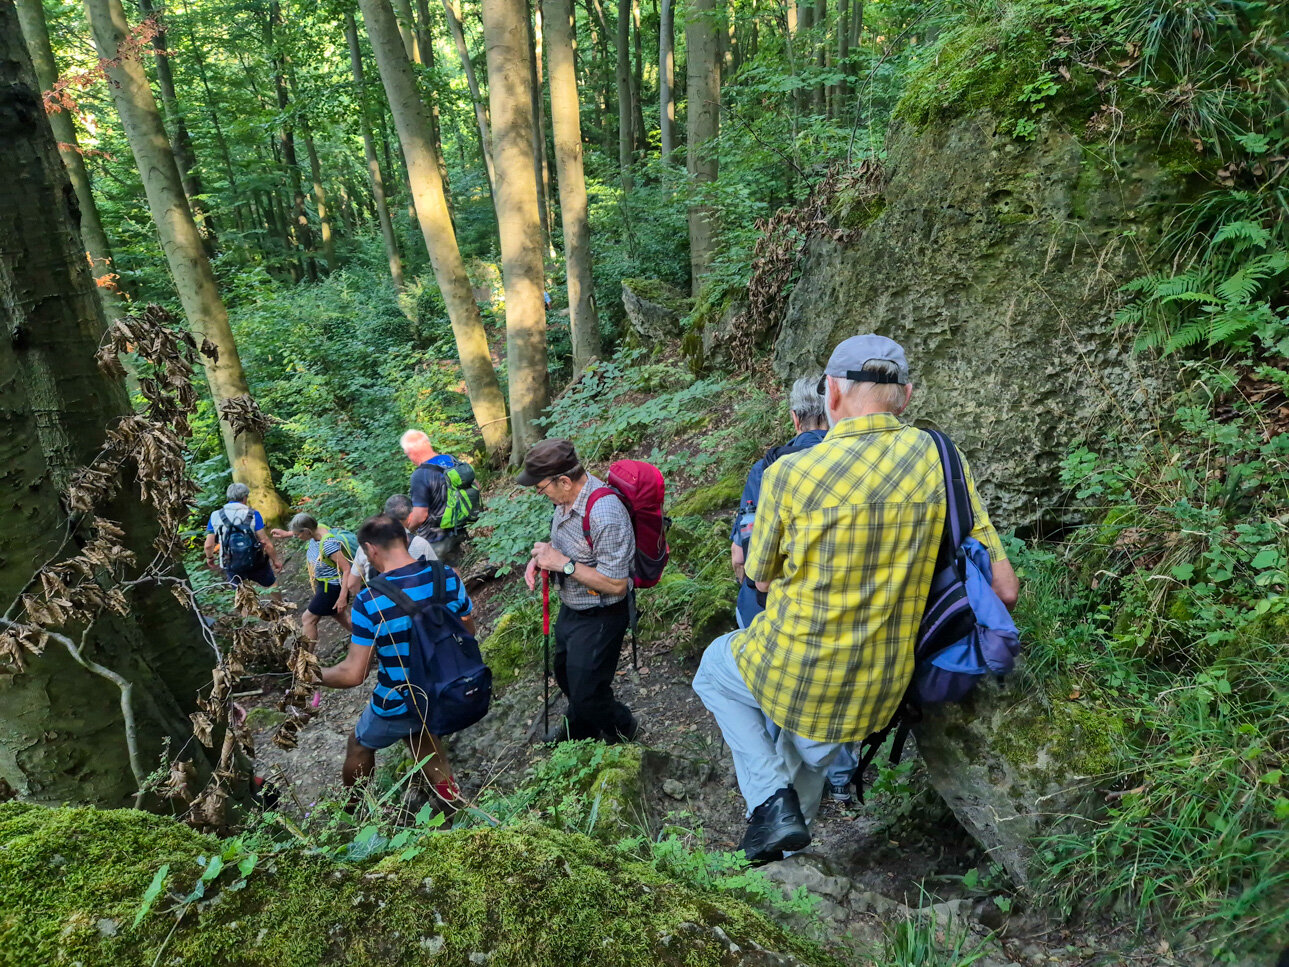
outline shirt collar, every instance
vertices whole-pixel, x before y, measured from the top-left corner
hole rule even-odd
[[[869,433],[893,431],[906,427],[895,414],[887,412],[857,417],[847,418],[838,422],[827,434],[828,439],[853,437]]]

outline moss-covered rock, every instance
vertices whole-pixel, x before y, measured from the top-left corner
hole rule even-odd
[[[1002,684],[989,679],[979,684],[965,702],[929,710],[915,733],[931,782],[963,825],[997,862],[1001,863],[1018,885],[1028,887],[1037,869],[1038,838],[1090,813],[1094,806],[1091,793],[1097,779],[1119,771],[1126,736],[1123,720],[1111,711],[1083,703],[1026,692],[1015,680]]]
[[[727,511],[732,515],[737,509],[745,480],[744,474],[738,473],[724,476],[712,484],[692,489],[681,498],[672,504],[669,509],[673,516],[701,515],[717,511]]]
[[[301,967],[330,964],[365,965],[594,965],[705,965],[826,963],[828,958],[738,901],[698,893],[585,837],[530,825],[429,834],[416,844],[420,852],[404,861],[399,854],[347,865],[295,848],[264,857],[245,879],[231,862],[209,885],[200,901],[180,907],[202,871],[197,858],[217,855],[224,845],[169,820],[134,811],[101,811],[0,805],[0,962],[10,965],[263,965]],[[169,866],[165,892],[137,928],[132,925],[146,889],[161,866]]]
[[[621,283],[623,304],[631,330],[646,346],[677,339],[681,334],[681,319],[692,310],[692,301],[681,292],[664,282],[653,279],[624,279]]]
[[[494,689],[503,689],[535,665],[541,655],[542,641],[541,603],[536,600],[527,599],[502,614],[492,631],[480,644],[484,661],[492,669]]]

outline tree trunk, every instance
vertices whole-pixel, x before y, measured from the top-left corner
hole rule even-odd
[[[276,27],[282,23],[280,0],[270,0],[265,33],[266,48],[273,66],[273,81],[280,121],[279,142],[282,163],[286,172],[288,193],[292,201],[292,214],[288,220],[290,241],[300,262],[301,275],[307,271],[308,277],[315,282],[317,277],[316,263],[312,256],[312,233],[303,206],[302,177],[295,146],[294,129],[287,90],[285,54],[279,49],[274,37]]]
[[[188,42],[205,96],[204,106],[211,123],[229,184],[230,192],[234,198],[234,217],[239,231],[244,231],[246,227],[246,215],[244,210],[253,204],[253,195],[245,199],[239,190],[227,140],[224,134],[215,105],[200,45],[197,40],[194,29],[190,26]],[[262,244],[259,249],[264,252]]]
[[[593,287],[587,197],[583,164],[579,100],[573,58],[576,34],[572,0],[544,0],[551,111],[562,220],[574,371],[580,371],[589,360],[600,355],[602,350]]]
[[[837,68],[841,77],[834,89],[833,100],[834,117],[839,117],[844,113],[849,94],[847,77],[850,40],[850,13],[849,0],[838,0],[837,51]]]
[[[113,268],[110,246],[92,192],[90,179],[78,144],[74,121],[69,110],[58,110],[48,116],[60,154],[75,192],[79,208],[79,226],[105,314],[112,320],[123,312],[123,300]],[[49,35],[41,0],[18,0],[17,13],[40,87],[44,92],[52,89],[59,75]]]
[[[643,115],[643,60],[640,11],[639,0],[631,0],[633,60],[631,77],[632,93],[634,148],[638,151],[644,151],[647,146],[647,135]]]
[[[214,257],[217,247],[214,219],[206,211],[200,196],[203,189],[194,148],[177,97],[171,64],[171,59],[174,52],[168,49],[167,32],[160,18],[155,18],[157,26],[153,41],[157,78],[165,116],[173,130],[171,149],[179,170],[184,191],[200,232],[208,255]],[[156,11],[150,0],[139,0],[139,10],[145,18],[156,17]]]
[[[795,8],[797,15],[797,31],[789,31],[790,36],[795,36],[799,42],[796,50],[798,67],[803,81],[809,76],[813,62],[812,46],[813,8],[813,0],[789,0],[790,8]],[[811,109],[812,91],[804,85],[795,89],[798,116],[805,116]]]
[[[482,98],[477,78],[466,41],[459,11],[458,0],[443,0],[446,20],[461,62],[474,108],[482,158],[484,162],[489,186],[491,193],[495,180],[489,117],[486,104]]]
[[[545,312],[543,297],[543,267],[536,181],[532,178],[531,151],[533,140],[530,80],[528,68],[528,13],[526,0],[483,0],[483,19],[497,181],[495,187],[504,284],[512,432],[512,463],[518,463],[530,447],[543,437],[536,422],[549,399]]]
[[[188,322],[198,339],[208,339],[218,350],[218,360],[203,356],[209,387],[217,406],[228,399],[250,394],[225,309],[195,223],[184,196],[178,170],[165,139],[164,127],[140,60],[122,46],[130,32],[120,0],[84,0],[99,58],[110,63],[106,71],[110,90],[137,165],[156,227]],[[246,429],[237,434],[228,422],[221,420],[221,428],[234,479],[250,487],[250,500],[267,522],[280,520],[287,508],[274,487],[263,441],[258,431]]]
[[[373,205],[380,225],[392,280],[396,288],[401,291],[404,285],[403,269],[385,193],[383,179],[367,109],[361,53],[355,21],[352,13],[345,13],[345,27],[355,89],[354,94],[359,109],[358,113],[363,141]]]
[[[633,186],[631,172],[634,142],[630,50],[630,32],[631,0],[618,0],[617,17],[616,75],[618,103],[618,149],[621,183],[624,191],[629,192]]]
[[[542,79],[540,21],[540,0],[534,4],[530,17],[529,0],[524,0],[528,42],[528,65],[529,69],[533,136],[531,146],[538,202],[539,223],[545,251],[554,256],[548,199],[549,185],[544,128],[544,106],[542,92]]]
[[[415,30],[411,0],[391,0],[398,26],[399,33],[403,43],[408,60],[415,64],[422,64],[423,60]]]
[[[431,85],[429,93],[431,132],[436,151],[436,156],[449,207],[450,214],[455,218],[449,172],[442,143],[440,99],[438,90]],[[432,78],[435,68],[433,37],[428,0],[417,0],[416,48],[419,58],[418,62],[425,66]]]
[[[813,89],[813,112],[817,115],[826,114],[826,87],[822,79],[826,67],[827,51],[827,0],[814,0],[813,23],[816,35],[814,39],[815,65],[820,77]]]
[[[122,386],[99,371],[94,358],[104,331],[103,318],[76,224],[80,216],[41,101],[41,90],[23,48],[13,4],[0,4],[0,168],[15,175],[0,182],[0,324],[11,337],[0,340],[0,455],[6,474],[4,525],[0,530],[0,601],[14,601],[41,564],[77,554],[77,540],[64,541],[69,524],[61,495],[72,469],[90,463],[105,443],[105,423],[131,412]],[[121,694],[117,686],[77,664],[63,646],[52,640],[42,655],[30,657],[25,673],[6,675],[0,707],[0,779],[26,801],[127,806],[138,787],[125,737]],[[166,738],[176,750],[189,741],[196,688],[208,683],[215,656],[201,647],[198,623],[170,594],[141,589],[132,593],[128,615],[105,614],[84,630],[83,655],[122,676],[131,687],[137,739],[136,762],[148,771],[159,762]],[[126,543],[144,562],[152,558],[153,519],[132,485],[100,513],[124,525]]]
[[[692,187],[700,196],[690,201],[688,217],[690,242],[691,292],[697,296],[710,267],[715,241],[715,209],[700,193],[718,177],[717,137],[719,133],[720,98],[720,37],[718,0],[694,0],[686,28],[688,123],[687,127],[688,171]]]
[[[507,438],[505,401],[493,366],[478,309],[453,230],[431,140],[427,108],[419,96],[410,62],[406,58],[389,0],[360,0],[360,6],[408,165],[410,190],[415,200],[416,212],[435,275],[453,326],[458,353],[473,410],[489,454],[501,454]]]
[[[858,50],[861,44],[863,24],[864,0],[853,0],[854,7],[850,21],[850,41],[849,46],[851,50]]]
[[[301,115],[300,122],[308,159],[324,254],[327,270],[332,271],[337,267],[332,227],[328,209],[318,153],[307,118]]]
[[[675,148],[675,109],[674,90],[675,80],[674,47],[674,11],[673,0],[661,0],[659,36],[659,91],[661,156],[664,161],[669,160]]]

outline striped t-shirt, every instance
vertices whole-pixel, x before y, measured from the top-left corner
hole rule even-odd
[[[308,542],[306,554],[310,573],[314,581],[330,582],[339,578],[339,572],[331,557],[338,551],[344,551],[344,546],[340,540],[329,534],[320,542],[316,539],[312,539]]]
[[[406,680],[405,665],[409,654],[412,630],[411,618],[401,612],[390,599],[368,587],[357,596],[352,609],[352,644],[361,647],[377,647],[378,677],[370,704],[375,714],[385,717],[407,714],[409,709],[399,688]],[[390,581],[414,601],[424,601],[434,595],[434,565],[416,560],[411,564],[385,572],[382,576]],[[444,565],[445,587],[448,609],[458,616],[471,614],[473,607],[463,583],[452,568]]]

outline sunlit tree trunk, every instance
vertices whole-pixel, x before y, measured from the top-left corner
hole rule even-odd
[[[79,226],[103,308],[109,318],[116,318],[123,310],[122,294],[116,283],[110,247],[91,188],[91,181],[78,145],[74,121],[69,110],[59,110],[50,114],[49,118],[60,155],[65,165],[78,202],[80,219]],[[52,89],[59,74],[49,35],[41,0],[19,0],[16,10],[40,87],[44,92]]]
[[[674,9],[673,0],[661,0],[659,36],[659,90],[661,157],[669,161],[675,148],[675,99],[674,94],[675,76],[674,33]]]
[[[396,288],[401,290],[404,284],[403,269],[385,193],[382,173],[376,150],[366,103],[361,52],[353,14],[347,13],[345,17],[345,27],[351,62],[351,69],[355,87],[354,96],[359,109],[358,118],[361,128],[373,207],[380,225],[391,276]]]
[[[512,431],[512,463],[517,463],[542,434],[536,422],[548,401],[548,386],[545,311],[543,300],[543,265],[537,191],[531,163],[533,137],[526,0],[482,0],[496,176],[495,195],[501,246],[507,332],[507,345]]]
[[[802,75],[808,77],[813,61],[812,45],[813,9],[813,0],[802,0],[790,4],[797,11],[797,30],[788,32],[797,38],[796,50],[798,69]],[[804,116],[811,110],[812,102],[811,88],[803,86],[796,89],[796,97],[798,114]]]
[[[328,271],[334,270],[337,266],[334,241],[330,214],[328,210],[319,157],[309,123],[306,117],[300,116],[301,132],[305,143],[323,248],[324,257]]]
[[[574,63],[576,29],[572,0],[543,0],[552,120],[563,230],[574,369],[580,371],[589,360],[602,354],[597,314],[594,303],[587,196],[583,165],[579,102]]]
[[[813,89],[813,112],[817,115],[826,114],[826,87],[822,79],[826,66],[828,44],[827,0],[814,0],[813,22],[815,33],[814,43],[815,63],[819,78]]]
[[[104,444],[106,424],[130,412],[122,385],[100,372],[94,359],[105,326],[77,227],[76,203],[41,101],[41,89],[23,47],[13,3],[0,3],[0,170],[21,176],[0,179],[0,325],[10,337],[0,340],[0,460],[5,468],[6,496],[0,538],[0,601],[15,601],[41,565],[77,554],[77,539],[67,541],[68,519],[61,499],[71,471],[92,461]],[[137,787],[126,744],[120,692],[116,686],[75,663],[64,646],[51,640],[42,655],[30,657],[24,673],[6,672],[0,700],[0,779],[26,801],[128,806]],[[131,594],[131,611],[123,617],[107,613],[83,631],[85,656],[122,676],[132,687],[139,761],[147,772],[158,764],[165,738],[177,750],[189,740],[196,688],[208,683],[214,655],[203,647],[196,619],[171,594],[139,589]],[[131,486],[100,513],[124,526],[127,544],[144,561],[151,560],[155,522]]]
[[[428,0],[417,0],[416,10],[417,18],[415,31],[417,63],[425,65],[432,77],[435,68],[433,37]],[[429,93],[431,132],[441,176],[451,213],[453,209],[453,202],[449,173],[442,141],[440,101],[439,92],[431,86]]]
[[[647,145],[647,135],[643,115],[643,58],[640,9],[639,0],[632,0],[631,10],[632,18],[632,43],[633,55],[631,79],[632,110],[634,145],[636,151],[643,151]]]
[[[618,0],[617,19],[616,75],[618,103],[618,151],[621,182],[624,190],[629,192],[632,187],[632,168],[634,140],[633,131],[634,126],[632,102],[630,48],[631,0]]]
[[[833,101],[833,114],[838,117],[843,114],[848,98],[847,64],[850,42],[850,13],[849,0],[838,0],[837,51],[837,68],[841,76],[834,90]]]
[[[525,15],[528,37],[528,64],[530,76],[529,89],[531,93],[532,129],[533,135],[531,148],[538,201],[539,222],[544,244],[544,251],[554,256],[550,219],[549,199],[549,178],[547,166],[544,126],[545,115],[542,91],[542,78],[540,22],[540,0],[535,3],[531,17],[527,8],[530,0],[523,0],[526,8]]]
[[[105,62],[110,91],[137,165],[152,214],[184,312],[198,339],[208,339],[218,350],[217,360],[202,356],[211,393],[217,405],[228,399],[250,395],[227,316],[198,230],[185,198],[176,163],[167,143],[159,112],[139,58],[122,45],[130,31],[120,0],[84,0],[99,57]],[[250,487],[250,501],[267,521],[280,521],[287,507],[274,487],[262,437],[257,431],[246,429],[237,434],[225,420],[220,424],[234,479]]]
[[[460,15],[459,0],[443,0],[446,21],[465,75],[475,115],[480,144],[480,151],[485,165],[490,191],[495,181],[489,116],[486,103],[483,99],[465,37]]]
[[[686,29],[688,55],[687,76],[688,123],[687,127],[688,171],[693,191],[700,193],[718,177],[717,139],[719,132],[720,98],[720,28],[717,0],[693,0]],[[692,293],[696,296],[709,270],[715,243],[715,208],[700,196],[690,201],[688,212]]]
[[[360,0],[360,7],[401,142],[409,174],[409,183],[421,231],[454,331],[456,345],[473,411],[489,454],[501,454],[507,439],[505,401],[493,366],[478,308],[451,222],[431,138],[427,107],[418,92],[411,64],[407,59],[389,0]]]

